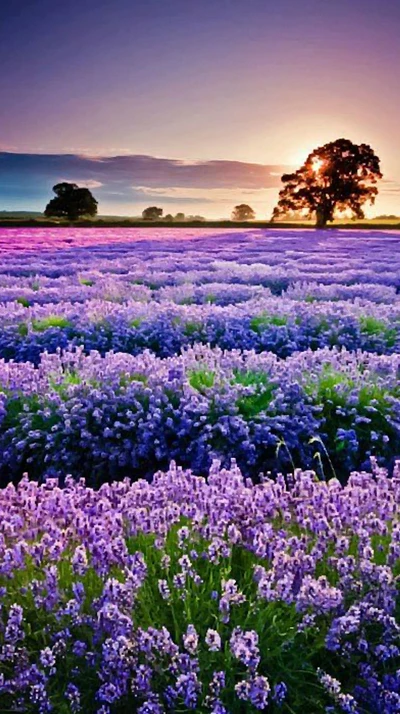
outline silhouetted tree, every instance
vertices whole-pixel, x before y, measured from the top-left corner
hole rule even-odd
[[[255,220],[255,213],[253,209],[249,205],[245,204],[242,204],[235,206],[235,207],[232,213],[232,221],[240,221]]]
[[[45,216],[66,218],[72,222],[83,216],[96,216],[98,208],[98,203],[88,188],[81,188],[73,183],[62,182],[54,186],[53,190],[56,196],[50,200],[45,209]]]
[[[179,222],[181,222],[185,221],[185,214],[182,212],[178,212],[175,216],[175,220]]]
[[[164,221],[169,222],[173,222],[174,220],[174,219],[173,215],[169,213],[164,216]]]
[[[163,209],[155,206],[152,206],[147,208],[143,210],[142,215],[143,219],[146,220],[151,221],[155,221],[162,217],[163,211]]]
[[[368,201],[373,204],[378,191],[376,183],[382,176],[380,169],[380,161],[370,146],[365,144],[357,145],[346,139],[339,139],[314,150],[308,157],[303,166],[294,173],[281,176],[285,187],[280,191],[278,204],[273,213],[272,220],[294,211],[299,212],[304,216],[316,216],[316,227],[325,227],[328,221],[332,221],[336,212],[342,212],[349,208],[354,218],[364,218],[362,207]]]

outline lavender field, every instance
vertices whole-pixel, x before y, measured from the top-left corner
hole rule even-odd
[[[400,711],[400,239],[397,232],[349,231],[210,230],[40,228],[0,230],[0,711],[117,714],[130,711],[138,714],[276,712],[391,714]]]

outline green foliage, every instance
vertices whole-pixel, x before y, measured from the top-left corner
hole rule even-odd
[[[90,279],[80,278],[79,277],[79,281],[81,285],[90,287],[93,286],[95,281]]]
[[[24,322],[18,324],[17,330],[18,334],[22,337],[26,337],[28,333],[28,325]]]
[[[73,371],[63,372],[61,379],[59,374],[49,378],[49,386],[53,391],[62,395],[66,396],[69,387],[73,386],[82,385],[82,380],[79,374]]]
[[[51,404],[50,399],[46,405],[49,409],[49,413],[45,417],[43,407],[43,402],[38,395],[34,394],[30,395],[26,395],[10,394],[6,407],[6,414],[2,425],[9,427],[19,426],[21,414],[26,407],[34,415],[31,421],[32,429],[37,430],[42,432],[42,438],[46,438],[46,433],[57,423],[58,417],[51,413]],[[40,455],[36,452],[38,467],[41,468],[41,460]]]
[[[189,374],[189,382],[192,387],[193,388],[200,392],[204,392],[204,391],[213,387],[215,382],[215,373],[210,370],[200,369],[199,370],[193,371]]]
[[[312,439],[315,443],[319,442],[323,452],[322,456],[327,458],[333,471],[333,468],[328,452],[333,455],[335,464],[340,469],[342,455],[345,451],[345,442],[343,438],[339,438],[338,434],[343,430],[348,430],[356,436],[352,447],[362,455],[366,455],[371,447],[371,432],[386,436],[390,440],[397,439],[397,429],[391,418],[392,401],[400,398],[400,386],[389,391],[379,381],[378,377],[369,382],[362,381],[362,370],[360,370],[360,381],[349,377],[346,373],[336,371],[329,365],[324,365],[319,375],[305,380],[304,389],[311,397],[324,419],[324,425],[325,439]],[[377,455],[385,453],[385,442],[380,440],[375,442],[373,453]]]
[[[202,328],[202,323],[198,321],[187,321],[184,325],[183,330],[184,334],[189,337],[191,337],[197,333],[201,332]]]
[[[214,294],[210,293],[208,294],[207,294],[205,298],[205,302],[209,304],[215,304],[216,300],[216,298]]]
[[[326,364],[315,378],[311,378],[305,385],[305,391],[312,395],[314,401],[323,405],[335,408],[339,406],[345,406],[349,392],[354,386],[354,381],[343,372],[335,371],[331,366]]]
[[[126,387],[130,384],[134,382],[140,382],[144,384],[148,384],[148,377],[141,373],[133,373],[131,374],[125,374],[121,375],[119,383],[121,387]]]
[[[238,412],[248,419],[255,418],[263,412],[268,409],[273,398],[274,393],[276,389],[276,385],[270,382],[268,374],[261,371],[248,371],[244,372],[236,372],[235,377],[235,382],[246,388],[250,388],[250,393],[244,395],[237,400]]]
[[[66,318],[62,316],[50,315],[46,317],[39,320],[35,318],[32,322],[32,327],[34,331],[39,332],[43,332],[48,329],[56,327],[57,328],[66,328],[72,326],[71,322]]]
[[[30,306],[30,302],[27,298],[21,297],[19,298],[17,298],[16,302],[26,308]]]
[[[371,337],[377,336],[383,338],[388,346],[392,348],[395,344],[397,335],[397,330],[394,328],[390,328],[388,324],[383,320],[381,320],[372,316],[361,316],[359,320],[361,332]]]
[[[250,328],[254,331],[259,333],[266,327],[270,325],[278,326],[286,326],[289,319],[285,316],[273,315],[269,315],[264,313],[251,319],[250,324]]]

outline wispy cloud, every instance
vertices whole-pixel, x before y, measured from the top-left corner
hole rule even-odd
[[[287,167],[232,161],[193,161],[163,158],[143,155],[99,156],[91,156],[72,154],[47,155],[43,154],[27,154],[3,152],[0,155],[0,178],[4,179],[7,174],[17,174],[24,178],[35,177],[45,178],[56,181],[62,176],[85,180],[97,180],[104,184],[116,181],[124,182],[129,180],[128,188],[131,184],[159,187],[163,187],[230,188],[261,188],[276,187],[279,183],[279,177]]]
[[[168,202],[187,202],[192,203],[196,202],[207,203],[231,204],[242,199],[248,201],[256,202],[265,201],[267,192],[276,190],[272,188],[244,189],[239,187],[225,188],[210,188],[172,187],[164,187],[160,188],[148,186],[133,186],[132,188],[136,196],[142,195],[150,199],[159,200],[161,199]]]
[[[0,202],[6,207],[43,208],[50,196],[53,185],[61,181],[70,181],[94,190],[101,209],[112,210],[117,201],[120,207],[125,206],[124,211],[135,213],[143,209],[143,202],[157,199],[166,203],[180,204],[184,210],[187,205],[204,205],[234,203],[242,199],[263,201],[263,192],[278,189],[281,175],[287,166],[267,165],[234,161],[205,161],[174,159],[144,155],[92,156],[80,153],[61,154],[21,153],[2,151],[0,155]]]
[[[104,185],[102,182],[92,179],[84,179],[82,178],[78,179],[74,179],[70,177],[68,179],[64,178],[60,179],[59,182],[69,182],[77,184],[82,187],[85,187],[89,189],[93,189],[100,188]]]
[[[380,193],[386,196],[399,196],[400,192],[400,182],[392,179],[384,179],[383,178]]]

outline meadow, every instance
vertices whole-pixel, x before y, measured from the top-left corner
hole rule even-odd
[[[0,228],[0,711],[120,714],[279,712],[391,714],[400,710],[400,240],[398,232],[330,230],[260,230],[69,228]]]

